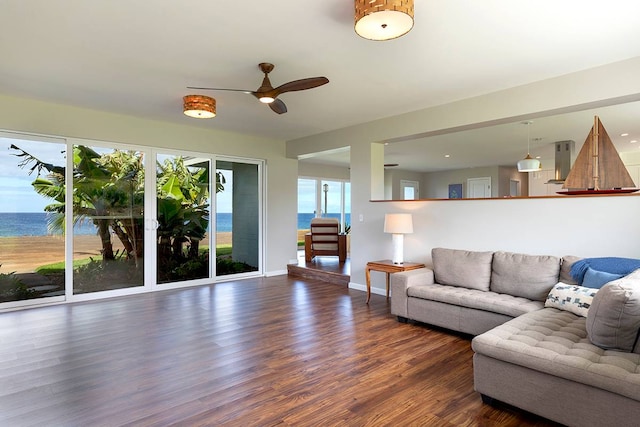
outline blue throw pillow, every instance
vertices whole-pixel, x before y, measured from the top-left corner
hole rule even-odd
[[[582,286],[590,288],[594,288],[599,289],[607,283],[614,280],[619,279],[625,275],[620,274],[616,274],[595,270],[589,267],[585,273],[583,281]]]

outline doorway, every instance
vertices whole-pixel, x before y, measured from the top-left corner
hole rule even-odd
[[[491,177],[480,177],[478,178],[471,178],[467,180],[467,198],[491,198]]]
[[[346,181],[317,178],[298,178],[298,222],[299,246],[302,239],[303,241],[303,234],[309,231],[311,219],[315,217],[327,217],[336,218],[340,221],[341,227],[340,232],[349,232],[351,221],[351,189],[350,182]]]
[[[415,200],[419,199],[419,182],[417,181],[401,180],[400,183],[402,198],[404,200]]]

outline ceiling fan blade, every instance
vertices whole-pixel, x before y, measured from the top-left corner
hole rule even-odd
[[[186,87],[189,89],[205,90],[224,91],[240,92],[248,94],[253,94],[254,92],[250,90],[234,89],[220,88],[200,87]]]
[[[268,104],[271,109],[278,114],[282,114],[287,112],[287,108],[283,101],[279,99],[275,99],[273,102]]]
[[[241,92],[246,94],[250,94],[257,98],[264,103],[268,103],[271,110],[278,114],[282,114],[287,112],[287,108],[283,101],[276,99],[280,94],[293,91],[299,91],[314,88],[328,83],[330,81],[325,77],[314,77],[296,80],[283,84],[274,89],[270,82],[268,74],[273,70],[274,65],[269,63],[260,63],[258,66],[264,74],[263,80],[261,86],[255,91],[251,90],[205,87],[187,87],[188,89],[201,90],[222,91]]]
[[[274,90],[277,95],[287,92],[304,90],[314,88],[328,83],[330,81],[325,77],[314,77],[292,81],[281,85]]]

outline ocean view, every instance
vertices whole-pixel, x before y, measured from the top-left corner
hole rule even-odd
[[[41,212],[30,212],[26,213],[0,213],[0,237],[29,236],[41,236],[53,234],[48,231],[47,224],[47,213]],[[95,228],[91,223],[78,226],[75,231],[78,234],[86,235],[95,234]]]
[[[42,236],[51,234],[47,228],[47,213],[41,212],[30,212],[28,213],[0,213],[0,237],[31,236]],[[232,213],[217,213],[217,232],[227,232],[232,231]],[[75,233],[82,235],[92,235],[96,234],[96,230],[91,222],[87,222],[75,227]],[[311,220],[315,215],[312,213],[300,213],[298,216],[298,229],[309,229]],[[327,216],[339,219],[340,215],[331,213]],[[346,223],[350,225],[350,215],[346,213]]]

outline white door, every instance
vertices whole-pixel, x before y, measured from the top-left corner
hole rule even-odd
[[[467,198],[491,198],[491,177],[482,177],[480,178],[472,178],[467,180]]]
[[[415,200],[419,199],[419,182],[406,180],[401,180],[400,183],[401,188],[402,200]]]

